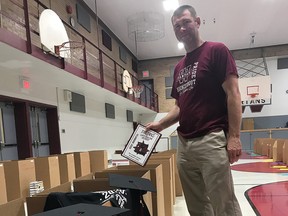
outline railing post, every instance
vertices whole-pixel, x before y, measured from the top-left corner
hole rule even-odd
[[[30,31],[29,14],[28,8],[29,10],[28,4],[28,0],[23,0],[24,12],[25,26],[26,32],[26,36],[27,40],[26,45],[27,53],[30,54],[32,53],[31,36]]]
[[[85,45],[85,39],[86,38],[82,37],[82,41],[84,45],[83,50],[84,65],[84,66],[85,76],[84,74],[86,81],[88,79],[87,62],[86,48]]]
[[[119,94],[118,93],[118,82],[117,69],[117,65],[115,61],[114,62],[114,67],[115,81],[115,93]]]
[[[100,69],[99,67],[100,71],[100,78],[101,80],[100,79],[101,87],[104,87],[104,78],[103,63],[103,54],[101,50],[99,48],[99,59]]]

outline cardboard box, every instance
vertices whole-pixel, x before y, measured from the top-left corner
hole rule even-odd
[[[258,150],[260,155],[269,156],[269,152],[271,151],[271,145],[273,148],[274,142],[275,144],[276,139],[268,138],[264,138],[260,139],[260,140],[258,144],[259,146],[257,147],[261,150]]]
[[[44,186],[44,190],[60,185],[60,176],[59,163],[58,156],[50,156],[46,157],[40,157],[34,158],[35,164],[36,181],[43,181]]]
[[[93,151],[89,151],[90,164],[91,172],[101,171],[108,168],[108,155],[106,150],[97,150]]]
[[[175,153],[177,152],[169,151],[164,151],[162,152],[161,152],[153,154],[153,157],[163,158],[164,157],[171,157],[172,161],[172,178],[173,194],[173,204],[175,204],[176,200],[176,171],[178,174],[178,171],[176,161],[176,155]]]
[[[283,146],[283,161],[287,166],[288,162],[288,139],[286,139]]]
[[[26,200],[27,206],[27,210],[28,216],[31,216],[35,214],[43,212],[45,205],[46,199],[49,193],[56,192],[71,192],[71,182],[65,182],[67,183],[63,184],[57,186],[43,191],[35,196],[31,197],[27,197]]]
[[[6,184],[5,177],[4,166],[1,162],[0,165],[0,192],[1,190],[0,195],[0,205],[6,203],[7,203],[8,199],[7,201],[7,197]]]
[[[108,178],[110,173],[122,175],[133,176],[144,178],[151,180],[151,178],[150,171],[142,170],[106,170],[108,171],[99,172],[95,172],[95,179],[78,180],[74,180],[73,183],[74,191],[77,192],[91,192],[109,190],[116,189],[111,187],[110,187]],[[151,192],[147,192],[143,197],[146,204],[149,210],[150,214],[154,213],[153,212],[152,205],[152,197]]]
[[[89,173],[89,174],[79,177],[73,180],[73,181],[76,180],[88,180],[95,179],[95,177],[94,173]]]
[[[75,167],[74,154],[70,153],[72,154],[64,154],[58,155],[59,166],[60,176],[60,183],[63,184],[70,181],[73,181],[76,177]]]
[[[173,180],[172,173],[172,161],[171,157],[166,157],[158,158],[152,155],[151,156],[147,163],[147,165],[156,164],[160,164],[162,165],[162,169],[164,193],[164,200],[165,216],[172,216],[173,214],[173,185],[172,178]]]
[[[254,119],[252,118],[245,118],[247,119],[243,119],[242,122],[242,129],[245,130],[254,130]]]
[[[25,216],[24,198],[19,198],[1,205],[0,206],[0,214],[4,216]]]
[[[36,181],[35,169],[35,165],[34,160],[18,160],[14,161],[6,161],[8,162],[3,161],[4,166],[5,176],[7,195],[7,200],[10,201],[20,198],[24,198],[28,196],[29,196],[29,186],[30,182],[35,181]]]
[[[77,179],[73,181],[73,187],[75,192],[90,192],[101,191],[105,191],[114,189],[109,184],[108,176],[107,178],[87,179]]]
[[[174,164],[174,170],[175,174],[174,172],[175,178],[175,190],[176,196],[181,196],[183,195],[183,191],[180,178],[179,175],[178,169],[177,166],[177,151],[176,149],[173,149],[169,150],[162,152],[157,153],[161,155],[167,155],[165,154],[169,155],[172,154],[174,158],[175,163]]]
[[[285,140],[286,139],[277,139],[273,146],[273,161],[275,162],[277,161],[282,162],[283,160],[283,148]]]
[[[76,178],[86,175],[90,173],[91,173],[90,163],[89,152],[74,152],[74,158],[75,166]]]
[[[165,216],[164,199],[163,200],[164,195],[163,176],[162,165],[160,164],[150,164],[152,165],[147,165],[144,167],[138,166],[140,165],[135,165],[119,166],[110,168],[106,170],[103,170],[109,172],[109,170],[149,170],[151,175],[151,180],[154,185],[156,188],[156,193],[152,193],[152,203],[153,215],[161,216]]]

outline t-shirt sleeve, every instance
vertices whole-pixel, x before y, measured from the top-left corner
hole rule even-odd
[[[231,53],[227,47],[223,44],[218,44],[214,51],[214,63],[215,67],[214,67],[217,72],[218,78],[221,84],[222,83],[226,80],[226,79],[228,76],[233,75],[238,77],[238,74],[236,64],[234,59]]]
[[[173,78],[173,82],[172,86],[171,95],[170,96],[175,99],[177,100],[179,97],[179,95],[176,90],[175,83],[176,78],[175,75],[175,71],[177,67],[177,65],[174,69]]]

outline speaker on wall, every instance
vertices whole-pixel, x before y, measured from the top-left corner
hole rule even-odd
[[[72,96],[70,104],[70,111],[73,111],[82,113],[86,113],[85,98],[85,96],[74,92],[71,92],[71,96]]]
[[[79,24],[83,27],[89,32],[91,32],[90,16],[88,10],[83,6],[81,4],[77,2],[76,5],[77,20]]]
[[[103,30],[102,31],[102,41],[103,45],[111,51],[112,51],[112,40],[108,33]]]
[[[106,118],[116,119],[115,118],[115,106],[111,104],[107,103],[105,103],[105,108]]]
[[[64,92],[64,101],[71,102],[72,102],[72,92],[69,90],[65,89]]]
[[[126,110],[127,122],[133,122],[133,111],[129,110]]]

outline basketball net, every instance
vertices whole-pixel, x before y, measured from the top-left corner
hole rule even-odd
[[[75,41],[68,41],[66,42],[65,42],[60,45],[56,45],[54,46],[55,54],[64,58],[71,58],[70,50],[83,49],[84,49],[84,45],[85,46],[83,42]]]
[[[134,94],[135,98],[140,98],[142,91],[143,93],[144,87],[143,85],[136,85],[138,86],[134,86],[133,85],[132,90]]]

